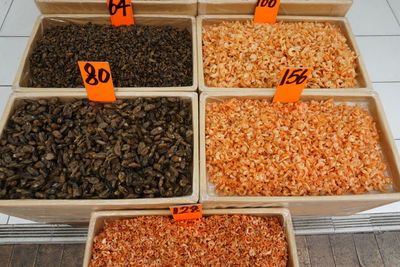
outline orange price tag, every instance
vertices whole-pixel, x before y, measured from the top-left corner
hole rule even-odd
[[[176,206],[170,207],[174,220],[186,220],[197,219],[202,218],[202,205],[200,204],[197,204],[193,205],[188,205]]]
[[[306,85],[308,77],[311,73],[312,69],[310,68],[305,68],[299,67],[297,68],[285,68],[282,75],[274,97],[272,102],[279,102],[283,103],[296,102],[300,99],[301,94],[303,90]]]
[[[255,10],[254,17],[254,22],[257,23],[275,23],[279,8],[280,4],[280,0],[258,0]]]
[[[116,101],[110,68],[109,63],[107,62],[88,62],[80,61],[78,63],[83,81],[88,95],[89,100],[93,101],[112,102]]]
[[[107,3],[111,20],[112,25],[115,26],[125,25],[129,26],[134,24],[134,21],[132,8],[131,1],[129,0],[107,0]]]

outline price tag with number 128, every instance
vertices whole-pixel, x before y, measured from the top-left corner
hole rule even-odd
[[[285,103],[296,102],[300,99],[301,94],[303,90],[306,85],[308,77],[311,73],[312,69],[310,68],[305,68],[299,67],[297,68],[285,68],[279,82],[273,101],[274,103],[277,102]]]
[[[176,206],[170,207],[174,220],[185,220],[198,219],[202,217],[202,205],[200,204],[196,204],[192,205],[186,205]]]
[[[113,102],[116,100],[109,63],[107,62],[86,62],[80,61],[78,63],[83,81],[87,92],[89,100],[94,101],[109,102]]]

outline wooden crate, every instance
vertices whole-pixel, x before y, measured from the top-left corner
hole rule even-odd
[[[281,224],[282,225],[287,236],[287,240],[289,248],[289,259],[288,266],[299,267],[293,227],[289,210],[278,208],[271,209],[261,208],[259,209],[217,209],[203,210],[203,216],[229,214],[242,214],[258,216],[269,216],[278,217]],[[136,216],[151,215],[159,215],[170,216],[170,211],[166,210],[159,210],[147,211],[141,210],[143,211],[114,211],[94,212],[91,217],[85,251],[83,267],[89,266],[90,260],[92,256],[92,249],[94,237],[103,229],[105,221],[111,221],[123,219],[128,219]]]
[[[37,6],[42,14],[108,14],[108,9],[105,0],[35,0]],[[178,15],[182,15],[197,16],[197,0],[134,0],[136,1],[131,1],[133,5],[133,9],[134,15],[139,14]]]
[[[350,194],[337,196],[310,196],[272,197],[218,196],[213,189],[212,184],[208,182],[208,177],[206,165],[205,126],[205,104],[212,102],[235,97],[243,99],[258,99],[263,98],[272,99],[274,93],[270,91],[262,93],[258,92],[210,92],[202,93],[200,98],[200,202],[207,208],[227,208],[250,207],[287,207],[293,215],[297,216],[301,215],[320,216],[350,215],[356,213],[400,200],[400,165],[399,156],[387,121],[384,113],[383,108],[378,96],[375,92],[363,92],[357,91],[337,92],[333,89],[328,92],[304,92],[301,99],[305,101],[310,100],[321,100],[333,98],[336,103],[353,103],[361,105],[368,110],[376,123],[376,126],[380,135],[380,143],[384,159],[387,164],[387,174],[393,181],[393,187],[391,191],[386,193],[370,193],[355,195]]]
[[[277,21],[296,22],[302,21],[307,22],[328,22],[337,25],[346,38],[347,39],[347,43],[352,51],[354,51],[357,56],[356,64],[357,82],[357,89],[362,89],[366,90],[372,88],[372,86],[355,39],[350,27],[345,18],[324,17],[302,16],[278,16]],[[224,21],[244,21],[253,19],[253,16],[249,15],[205,15],[197,17],[197,38],[198,60],[198,66],[199,88],[200,91],[205,91],[209,92],[214,91],[246,91],[251,89],[253,91],[266,91],[262,88],[232,88],[210,87],[205,84],[204,73],[202,43],[202,25],[211,25],[220,23]],[[335,89],[344,91],[350,89],[355,89],[353,88],[344,88],[340,89]],[[306,89],[309,90],[313,90],[318,91],[327,89]]]
[[[77,24],[85,24],[89,22],[96,24],[111,24],[109,15],[41,15],[38,18],[34,26],[21,60],[13,85],[14,90],[24,92],[32,91],[37,92],[41,91],[44,92],[54,91],[61,92],[76,92],[85,91],[84,87],[80,88],[38,88],[28,87],[28,81],[30,77],[30,64],[29,59],[36,45],[36,43],[42,36],[45,29],[52,26],[64,25],[72,23]],[[128,87],[124,88],[116,87],[115,89],[120,92],[127,91],[169,91],[173,92],[182,91],[188,92],[197,90],[198,85],[197,74],[197,70],[196,27],[195,18],[191,16],[173,15],[135,15],[135,23],[142,25],[157,26],[171,26],[189,30],[192,36],[192,42],[193,82],[191,86],[173,87]]]
[[[278,15],[295,15],[302,16],[306,15],[321,16],[345,16],[352,4],[352,0],[281,0],[279,11]],[[258,0],[198,0],[198,15],[244,14],[250,15],[253,14]]]
[[[91,212],[100,210],[143,209],[156,209],[168,207],[172,205],[197,203],[199,198],[198,149],[198,98],[197,93],[189,92],[120,92],[116,94],[117,99],[123,99],[141,97],[177,97],[191,101],[192,105],[193,129],[194,134],[193,141],[192,194],[187,196],[163,198],[120,199],[115,199],[93,200],[89,199],[75,200],[41,200],[37,199],[21,200],[4,200],[0,199],[0,212],[6,214],[44,223],[88,223]],[[86,98],[86,93],[82,92],[70,93],[38,93],[13,93],[10,97],[5,109],[4,114],[0,121],[0,137],[4,129],[8,119],[17,105],[21,102],[21,99],[34,99],[56,97],[66,101],[73,99]]]

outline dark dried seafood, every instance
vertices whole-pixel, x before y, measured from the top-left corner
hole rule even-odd
[[[10,117],[0,139],[0,199],[108,199],[168,197],[188,195],[192,190],[192,169],[193,139],[191,101],[170,97],[162,98],[140,98],[125,100],[119,100],[113,104],[92,103],[87,100],[73,100],[65,103],[56,98],[33,100],[23,100]]]
[[[140,25],[113,27],[109,25],[96,25],[92,24],[80,25],[71,24],[69,25],[52,27],[46,30],[42,37],[38,39],[30,59],[30,79],[27,86],[46,88],[50,87],[63,88],[84,87],[78,66],[77,61],[109,61],[115,87],[159,87],[192,86],[192,44],[191,35],[188,30],[183,30],[167,26],[146,26]]]

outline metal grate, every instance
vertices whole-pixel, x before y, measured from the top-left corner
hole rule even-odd
[[[349,216],[335,217],[294,217],[293,221],[296,235],[330,234],[341,233],[368,232],[376,232],[400,230],[400,213],[381,213],[379,214],[366,214]],[[87,226],[75,226],[56,224],[17,224],[15,225],[0,225],[0,244],[39,243],[85,243],[87,235]]]
[[[299,235],[326,234],[344,233],[365,232],[372,232],[389,231],[400,230],[400,213],[378,213],[376,214],[365,214],[348,216],[328,217],[296,217],[293,221],[296,234]]]

